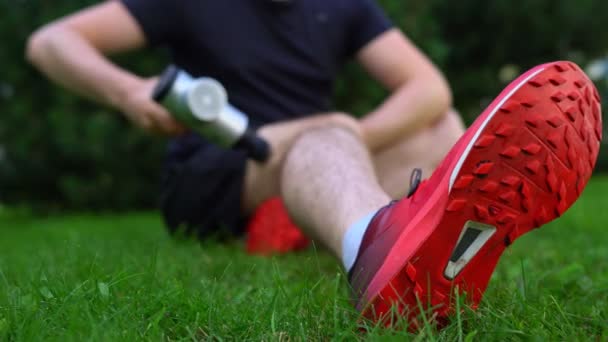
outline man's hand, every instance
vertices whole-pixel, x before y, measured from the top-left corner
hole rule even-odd
[[[167,135],[178,135],[185,132],[186,128],[175,120],[171,114],[164,108],[152,99],[152,92],[157,82],[157,78],[150,78],[137,84],[128,90],[119,104],[120,109],[129,120],[137,126],[151,133]]]
[[[121,110],[135,125],[149,132],[171,135],[179,134],[185,130],[183,126],[179,125],[165,109],[150,98],[157,79],[143,79],[121,68],[110,61],[105,55],[135,50],[145,45],[146,41],[143,32],[135,20],[120,1],[106,1],[55,21],[36,31],[28,41],[26,55],[29,60],[51,79],[71,90],[98,102]]]

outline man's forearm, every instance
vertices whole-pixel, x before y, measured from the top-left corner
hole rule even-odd
[[[392,95],[383,102],[377,109],[361,119],[361,124],[364,138],[369,150],[377,151],[398,141],[430,125],[448,110],[451,105],[451,93],[447,84],[441,77],[428,78],[424,77],[418,77],[408,81],[393,91]]]
[[[33,35],[28,42],[27,51],[27,58],[52,80],[77,93],[103,104],[118,108],[128,89],[143,80],[113,64],[83,38],[75,32],[65,27],[44,28]]]

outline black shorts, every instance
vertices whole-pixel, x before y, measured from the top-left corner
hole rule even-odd
[[[171,233],[179,232],[188,235],[194,235],[201,239],[212,237],[217,237],[221,238],[241,235],[244,231],[246,220],[241,211],[241,200],[247,159],[245,153],[241,151],[224,149],[210,144],[200,145],[188,152],[179,156],[174,156],[166,163],[162,178],[161,201],[161,208],[165,223]]]

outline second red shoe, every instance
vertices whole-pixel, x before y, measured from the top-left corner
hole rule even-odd
[[[246,229],[247,233],[246,248],[247,253],[257,255],[266,255],[283,254],[306,249],[311,242],[292,221],[289,217],[286,209],[280,197],[275,197],[266,201],[259,206],[249,221]]]

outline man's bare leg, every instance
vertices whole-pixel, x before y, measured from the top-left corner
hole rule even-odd
[[[285,158],[294,143],[302,133],[316,128],[337,125],[352,127],[355,131],[358,127],[353,118],[343,113],[327,113],[321,115],[267,125],[262,127],[257,133],[271,145],[272,152],[270,159],[264,163],[259,163],[251,160],[247,160],[245,179],[242,200],[243,213],[252,214],[260,204],[266,200],[276,196],[280,195],[280,178]]]
[[[358,220],[376,211],[390,202],[390,198],[383,190],[378,182],[368,150],[358,135],[348,128],[341,126],[331,126],[315,129],[304,133],[294,143],[285,160],[281,180],[281,192],[286,206],[295,222],[309,236],[322,243],[338,257],[342,257],[342,241],[346,230]]]
[[[421,168],[424,175],[430,175],[435,168],[462,134],[465,130],[461,120],[456,111],[450,111],[434,125],[383,150],[377,152],[371,157],[381,186],[391,198],[396,199],[402,197],[409,189],[408,179],[413,168]],[[262,128],[260,134],[270,141],[274,148],[272,158],[268,163],[262,164],[248,160],[243,198],[243,212],[250,214],[264,201],[280,194],[280,186],[279,182],[282,165],[286,154],[293,143],[303,132],[315,128],[338,124],[343,125],[353,120],[345,114],[333,113],[297,120],[269,125]]]
[[[385,191],[394,199],[398,199],[404,196],[409,190],[409,176],[414,168],[421,168],[425,178],[431,175],[434,170],[464,132],[465,128],[459,115],[452,109],[442,117],[436,124],[381,151],[376,152],[373,156],[373,160],[380,184]]]

